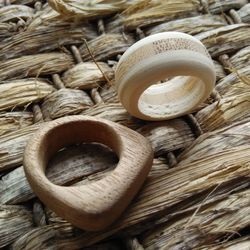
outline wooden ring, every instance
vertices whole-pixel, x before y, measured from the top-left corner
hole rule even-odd
[[[153,157],[153,152],[148,140],[136,132],[123,126],[107,120],[80,115],[61,118],[47,123],[40,128],[29,141],[26,147],[24,155],[24,167],[25,173],[30,185],[39,198],[52,210],[76,226],[86,230],[98,230],[103,229],[112,223],[124,210],[138,191],[151,169]],[[119,158],[119,162],[116,168],[108,175],[102,179],[87,185],[63,187],[50,182],[45,175],[45,170],[48,162],[55,153],[62,148],[69,145],[82,143],[83,142],[95,142],[105,144],[115,151]]]
[[[204,45],[196,38],[184,33],[176,32],[164,32],[149,36],[135,43],[122,55],[116,68],[115,77],[116,87],[120,101],[129,113],[136,117],[146,120],[162,120],[174,118],[191,112],[196,107],[208,98],[214,88],[216,77],[213,62]],[[169,79],[163,83],[158,82]]]

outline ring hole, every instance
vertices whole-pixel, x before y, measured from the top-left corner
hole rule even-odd
[[[205,90],[205,86],[202,80],[196,77],[190,76],[177,76],[157,83],[152,85],[143,92],[139,99],[138,106],[139,110],[144,114],[149,116],[159,118],[167,116],[177,116],[181,114],[184,114],[192,109],[198,105],[202,100]]]
[[[46,169],[46,176],[52,183],[63,186],[68,186],[73,184],[78,183],[83,185],[90,181],[94,181],[98,180],[102,178],[112,171],[116,166],[119,160],[117,156],[113,150],[105,145],[100,143],[83,143],[78,145],[74,145],[61,149],[55,154],[51,158]]]
[[[93,174],[103,170],[111,171],[116,165],[120,156],[120,138],[113,128],[113,127],[102,122],[80,119],[70,120],[65,119],[65,122],[59,123],[61,122],[54,121],[54,125],[48,131],[43,138],[40,144],[39,155],[38,159],[48,178],[52,183],[59,185],[71,185]]]

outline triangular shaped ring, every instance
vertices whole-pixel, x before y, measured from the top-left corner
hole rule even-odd
[[[93,231],[103,229],[111,224],[114,220],[118,218],[131,201],[140,188],[148,174],[152,166],[153,154],[152,148],[146,138],[131,129],[107,120],[86,116],[80,115],[61,118],[44,124],[34,135],[27,144],[24,156],[24,167],[26,176],[33,190],[41,200],[52,210],[76,226],[83,229]],[[59,186],[50,182],[45,175],[45,171],[48,161],[57,151],[66,146],[84,142],[97,142],[108,146],[119,156],[119,161],[116,168],[109,174],[100,180],[83,186],[75,186],[67,187]]]

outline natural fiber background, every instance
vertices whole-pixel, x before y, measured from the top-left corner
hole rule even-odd
[[[93,0],[86,1],[74,0],[50,0],[48,5],[47,1],[21,0],[0,0],[0,248],[20,250],[18,249],[127,249],[136,250],[149,249],[194,250],[250,249],[250,101],[250,3],[246,0]],[[155,155],[153,168],[143,188],[120,219],[108,229],[97,233],[84,232],[74,227],[52,212],[38,200],[26,181],[22,165],[23,152],[27,141],[43,122],[74,114],[84,114],[101,117],[120,123],[140,132],[150,140],[154,149]],[[182,31],[196,36],[205,44],[214,60],[217,73],[217,85],[210,98],[192,114],[168,121],[158,122],[147,122],[131,117],[119,103],[113,87],[114,69],[122,53],[137,40],[145,36],[164,31]],[[47,175],[53,182],[62,185],[79,185],[102,178],[115,167],[118,159],[108,148],[96,144],[73,146],[58,153],[50,163]]]

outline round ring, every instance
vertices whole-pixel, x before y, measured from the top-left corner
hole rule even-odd
[[[213,62],[204,45],[197,39],[187,34],[178,32],[164,32],[149,36],[135,43],[124,53],[120,59],[115,72],[115,77],[116,87],[120,101],[127,111],[134,116],[146,120],[164,120],[174,118],[192,112],[192,110],[208,98],[214,87],[216,78]],[[163,84],[159,81],[165,81]]]
[[[151,168],[153,159],[153,152],[148,140],[136,132],[121,125],[102,119],[85,116],[72,116],[58,119],[47,123],[38,130],[27,144],[24,156],[24,168],[26,176],[33,190],[42,201],[52,210],[76,226],[83,229],[93,231],[103,229],[112,223],[121,214],[138,191],[143,183]],[[50,182],[45,175],[45,169],[50,158],[59,150],[64,147],[69,145],[82,143],[83,142],[96,142],[104,144],[108,146],[115,151],[119,158],[119,162],[116,168],[109,174],[100,180],[91,183],[87,185],[63,187]]]

